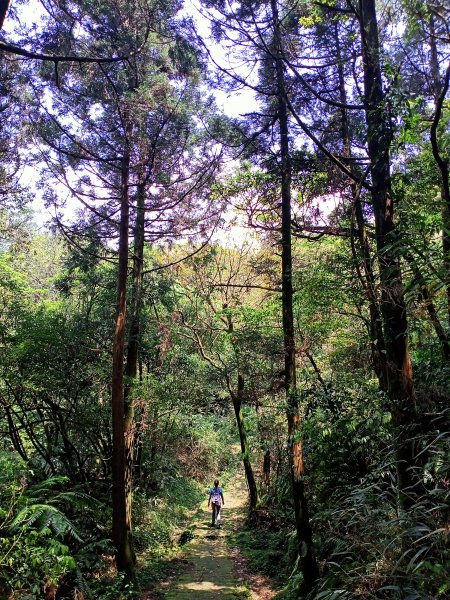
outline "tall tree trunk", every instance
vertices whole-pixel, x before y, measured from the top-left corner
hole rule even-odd
[[[236,418],[241,446],[241,452],[244,469],[249,491],[250,501],[250,513],[254,512],[258,503],[258,492],[253,470],[250,459],[250,450],[247,437],[245,422],[242,411],[242,406],[244,394],[244,377],[238,372],[238,379],[237,392],[233,391],[229,377],[226,377],[227,386],[232,400]],[[231,315],[227,315],[227,322],[228,324],[227,329],[229,335],[233,334],[234,326]]]
[[[135,426],[134,450],[133,451],[134,456],[133,463],[133,473],[134,477],[137,481],[141,481],[143,476],[143,458],[144,442],[143,437],[144,429],[142,424],[145,418],[146,412],[145,408],[143,406],[139,412],[139,424]],[[139,358],[138,363],[138,373],[139,381],[142,385],[143,379],[143,362]]]
[[[287,107],[284,70],[282,58],[282,45],[277,0],[271,0],[274,38],[274,57],[276,73],[276,89],[278,104],[278,118],[280,130],[281,171],[282,236],[281,240],[282,250],[282,315],[285,362],[285,384],[287,400],[287,413],[289,444],[289,455],[296,527],[301,568],[306,592],[310,591],[319,577],[318,567],[313,550],[312,535],[303,478],[304,468],[301,435],[301,426],[296,379],[296,355],[293,310],[291,221],[291,186],[292,172],[289,148]]]
[[[370,322],[369,331],[372,359],[374,370],[378,378],[381,391],[387,391],[387,372],[384,336],[382,326],[382,319],[376,289],[375,277],[372,266],[371,251],[360,196],[360,191],[354,180],[350,180],[349,184],[352,192],[353,203],[352,236],[352,250],[354,246],[354,231],[353,224],[356,220],[359,248],[359,263],[363,267],[357,266],[357,273],[366,295],[369,307]],[[338,74],[340,94],[340,101],[343,106],[341,110],[341,124],[344,160],[350,171],[356,175],[352,158],[352,145],[347,110],[345,106],[347,102],[347,95],[345,87],[344,67],[341,61],[341,49],[337,24],[334,31],[338,62]]]
[[[402,507],[408,508],[422,490],[420,469],[418,467],[413,439],[416,431],[416,410],[411,363],[408,348],[407,319],[400,263],[394,247],[397,240],[397,232],[394,220],[394,210],[390,184],[390,132],[382,83],[380,60],[380,50],[375,0],[359,0],[359,12],[364,73],[365,111],[367,124],[368,150],[371,164],[372,190],[372,201],[375,220],[376,237],[381,285],[381,311],[383,319],[387,364],[388,392],[396,438],[396,462],[398,481],[399,500]]]
[[[123,372],[126,312],[126,300],[128,265],[129,191],[130,152],[129,139],[131,132],[131,126],[127,125],[126,129],[124,150],[121,173],[121,198],[117,298],[117,314],[113,345],[112,388],[112,421],[113,435],[112,474],[113,488],[112,492],[113,510],[113,539],[116,549],[116,563],[118,571],[126,573],[129,578],[134,575],[134,555],[130,530],[127,517],[127,503],[125,479],[125,433]]]
[[[125,466],[126,517],[130,538],[132,534],[132,514],[131,516],[133,470],[135,450],[135,405],[133,395],[133,384],[137,377],[139,342],[141,326],[141,312],[142,294],[145,221],[145,183],[139,182],[137,187],[136,214],[134,230],[133,280],[129,316],[129,333],[127,349],[127,356],[125,369],[124,404]]]
[[[7,12],[9,7],[10,1],[11,0],[0,0],[0,30],[2,29]]]
[[[242,410],[242,404],[244,388],[244,379],[239,373],[238,378],[238,386],[237,393],[232,393],[232,400],[239,432],[242,456],[243,463],[250,496],[250,512],[253,512],[256,508],[258,501],[258,494],[257,487],[250,459],[250,452]]]
[[[450,65],[448,66],[443,86],[440,77],[434,15],[430,14],[430,35],[429,39],[430,51],[430,67],[432,79],[435,114],[430,134],[432,146],[433,155],[439,169],[441,178],[442,218],[443,222],[442,237],[443,259],[445,285],[447,297],[447,309],[449,322],[450,324],[450,194],[449,163],[448,158],[442,158],[438,142],[437,130],[441,116],[443,103],[449,87],[450,73]]]

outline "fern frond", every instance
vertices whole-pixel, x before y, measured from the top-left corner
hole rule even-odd
[[[51,476],[43,481],[35,484],[31,486],[27,489],[27,496],[38,496],[38,497],[42,494],[48,495],[49,491],[58,486],[66,484],[69,480],[69,478],[65,476]]]
[[[78,531],[72,522],[57,508],[49,504],[31,504],[21,510],[14,519],[11,525],[11,529],[24,528],[34,528],[41,532],[49,528],[56,536],[61,538],[67,535],[79,542],[83,541]]]
[[[43,515],[45,514],[47,506],[45,505],[33,504],[31,505],[27,505],[22,509],[19,512],[12,521],[11,526],[12,529],[22,527],[32,527],[37,524],[37,529],[43,529],[42,524]]]
[[[91,600],[92,598],[92,593],[88,583],[83,574],[79,568],[77,568],[76,573],[75,579],[77,587],[87,599]]]
[[[104,504],[97,499],[92,497],[85,493],[77,492],[69,491],[71,492],[62,492],[56,496],[54,500],[58,502],[65,503],[73,507],[84,509],[89,508],[87,509],[95,510],[103,506]]]

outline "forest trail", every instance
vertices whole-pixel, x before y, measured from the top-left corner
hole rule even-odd
[[[246,568],[246,562],[237,549],[230,548],[226,540],[226,536],[237,530],[245,519],[245,507],[248,496],[245,480],[242,474],[238,474],[224,489],[225,504],[222,510],[222,526],[220,530],[210,527],[211,519],[211,512],[207,505],[207,497],[201,504],[201,513],[194,524],[192,541],[187,545],[184,555],[185,567],[177,580],[165,585],[166,591],[161,590],[164,600],[198,600],[215,598],[269,600],[274,594],[265,578],[250,575]],[[251,596],[243,580],[252,588]]]

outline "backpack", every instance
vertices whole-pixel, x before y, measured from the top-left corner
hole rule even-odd
[[[221,497],[220,495],[222,491],[222,488],[218,487],[219,488],[212,487],[214,488],[210,488],[211,500],[213,504],[220,505],[221,503]]]

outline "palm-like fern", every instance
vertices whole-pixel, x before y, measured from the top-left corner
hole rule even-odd
[[[63,508],[93,509],[99,505],[98,501],[83,493],[58,491],[53,488],[63,486],[68,481],[66,477],[54,476],[30,487],[25,491],[21,499],[18,512],[9,526],[13,530],[24,528],[33,528],[41,532],[49,530],[57,537],[63,538],[68,536],[79,543],[83,541],[79,531],[73,523],[64,512]]]
[[[51,504],[44,504],[35,503],[27,505],[21,509],[14,519],[11,525],[11,529],[28,528],[34,528],[41,532],[49,530],[56,536],[61,538],[68,536],[79,542],[83,541],[76,527],[61,510]]]

